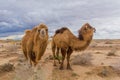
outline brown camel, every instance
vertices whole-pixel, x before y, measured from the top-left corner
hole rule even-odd
[[[94,28],[90,25],[87,23],[83,25],[79,31],[78,30],[79,35],[78,37],[74,36],[70,30],[68,28],[64,27],[60,29],[56,30],[56,32],[54,36],[53,35],[52,44],[52,50],[54,58],[54,65],[56,65],[55,61],[55,52],[56,48],[57,48],[61,49],[62,59],[62,61],[60,67],[61,71],[63,69],[63,65],[66,54],[67,54],[67,69],[72,69],[69,62],[70,58],[70,54],[71,55],[73,51],[78,51],[85,50],[89,45],[92,40],[93,34],[95,32],[95,28]],[[58,54],[58,50],[57,52],[56,54]]]
[[[22,43],[21,41],[22,45],[22,49],[25,57],[28,61],[27,51],[26,47],[28,40],[29,37],[31,33],[31,30],[25,30],[25,34],[22,39]]]
[[[30,35],[26,34],[25,35],[22,40],[22,44],[25,44],[23,45],[22,46],[22,47],[24,54],[28,54],[26,55],[27,57],[25,58],[30,59],[27,61],[30,61],[30,64],[36,66],[43,55],[46,49],[48,40],[48,29],[46,25],[44,24],[40,24],[36,26],[30,31]],[[25,52],[24,50],[25,48]]]

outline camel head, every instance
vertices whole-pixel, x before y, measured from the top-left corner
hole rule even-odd
[[[44,24],[39,24],[37,27],[37,33],[39,37],[39,38],[44,39],[45,38],[46,40],[46,36],[48,39],[48,29],[46,25]]]
[[[83,37],[88,39],[92,37],[94,32],[97,30],[89,24],[87,23],[85,24],[84,24],[78,32],[79,32],[79,37],[82,41],[83,39]]]
[[[93,35],[93,33],[97,30],[95,28],[90,25],[91,24],[86,23],[86,25],[85,23],[79,31],[79,33],[85,35],[86,34]]]

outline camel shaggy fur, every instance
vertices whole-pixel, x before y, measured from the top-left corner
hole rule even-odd
[[[29,62],[30,60],[30,64],[36,66],[43,55],[45,51],[47,46],[48,38],[49,37],[48,34],[48,29],[46,25],[44,24],[40,24],[36,26],[30,31],[30,35],[29,35],[26,33],[24,37],[22,39],[22,46],[23,52],[25,52],[27,52],[23,54],[28,54],[26,56],[28,60]],[[25,48],[25,51],[24,50]]]
[[[22,49],[25,57],[26,59],[27,60],[28,60],[27,51],[27,46],[26,48],[28,40],[28,39],[31,34],[31,30],[25,30],[25,34],[22,39],[22,40],[21,44],[22,42],[21,46],[22,44]]]
[[[62,61],[60,67],[60,69],[63,69],[63,65],[66,54],[67,54],[67,69],[72,69],[69,62],[70,58],[71,55],[73,51],[78,51],[85,50],[89,45],[92,39],[93,35],[94,31],[95,33],[95,28],[94,28],[90,25],[87,23],[85,24],[84,24],[78,32],[79,36],[77,37],[73,35],[73,34],[68,28],[64,27],[60,29],[58,29],[53,37],[52,42],[52,50],[54,58],[54,65],[56,65],[55,61],[55,52],[56,48],[59,48],[61,51],[62,57]],[[58,54],[58,50],[57,52],[56,54]]]

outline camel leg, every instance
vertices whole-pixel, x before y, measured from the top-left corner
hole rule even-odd
[[[32,52],[30,50],[27,54],[28,58],[28,62],[29,68],[33,66],[34,64],[34,62],[32,60],[32,54],[31,56]]]
[[[34,71],[36,74],[38,67],[37,63],[34,63]]]
[[[57,53],[56,51],[57,59],[60,65],[60,63],[59,52],[59,48],[57,46]]]
[[[55,50],[56,48],[55,44],[52,43],[52,47],[53,57],[54,62],[53,66],[56,66],[56,63],[55,58],[56,58],[55,54]]]
[[[32,63],[33,64],[30,58],[28,58],[28,66],[29,68],[32,67]]]
[[[28,60],[27,51],[23,50],[24,55],[26,59],[27,60]]]
[[[62,59],[61,65],[60,66],[60,70],[63,70],[63,66],[66,53],[66,50],[65,49],[61,49]]]
[[[53,66],[56,66],[56,60],[55,62],[56,58],[55,53],[53,51],[54,62]]]
[[[28,65],[29,69],[32,65],[32,63],[29,53],[27,53],[28,61],[27,59],[28,63],[27,61]]]
[[[67,69],[72,70],[72,69],[69,62],[70,60],[70,56],[73,51],[70,47],[67,52]]]

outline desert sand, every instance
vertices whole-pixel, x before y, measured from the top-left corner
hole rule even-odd
[[[0,80],[120,80],[120,40],[101,39],[95,39],[97,40],[93,40],[90,45],[86,50],[78,52],[73,52],[73,54],[71,56],[71,66],[73,70],[68,70],[66,69],[66,65],[64,65],[64,70],[59,70],[59,64],[58,62],[57,66],[53,66],[53,60],[51,48],[51,41],[49,41],[46,51],[39,63],[39,67],[35,77],[34,75],[33,68],[32,68],[28,66],[28,62],[26,61],[21,48],[21,43],[20,41],[8,40],[0,40]],[[66,60],[65,61],[66,63]]]

